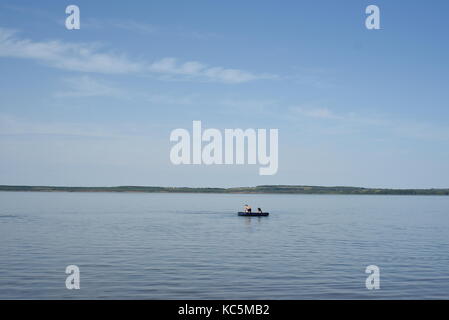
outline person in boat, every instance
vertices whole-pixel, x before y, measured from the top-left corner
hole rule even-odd
[[[262,214],[263,213],[261,208],[258,208],[257,211],[257,213]]]
[[[249,213],[251,213],[252,208],[248,205],[246,203],[244,207],[244,212]]]

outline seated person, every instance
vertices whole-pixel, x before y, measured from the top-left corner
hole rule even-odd
[[[258,208],[258,212],[259,214],[263,213],[261,208]]]

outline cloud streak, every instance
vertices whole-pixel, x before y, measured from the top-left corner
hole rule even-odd
[[[390,136],[413,139],[439,141],[449,141],[449,132],[448,128],[421,121],[413,121],[401,119],[395,119],[387,114],[359,114],[354,112],[342,113],[337,113],[326,107],[310,107],[297,106],[288,108],[288,119],[296,121],[299,119],[306,119],[309,124],[311,123],[315,131],[321,130],[320,132],[333,135],[338,134],[348,135],[361,134],[370,134],[373,132],[381,133]]]
[[[197,78],[228,83],[240,83],[263,79],[272,79],[277,78],[276,76],[267,74],[259,75],[237,69],[229,69],[221,67],[210,67],[199,62],[193,61],[182,63],[178,63],[177,59],[173,58],[164,58],[153,63],[148,67],[151,72],[174,76],[175,75],[184,76],[190,78]]]
[[[84,76],[63,79],[62,81],[67,84],[67,90],[55,93],[54,96],[58,98],[71,97],[86,97],[107,96],[111,96],[116,97],[121,96],[125,93],[119,88],[115,87],[110,84],[106,82],[95,79],[87,75],[82,75]]]
[[[161,75],[169,79],[195,80],[228,83],[242,83],[257,80],[278,78],[274,75],[264,74],[256,74],[238,69],[211,66],[195,61],[180,63],[174,58],[163,58],[154,62],[138,61],[132,61],[126,56],[104,51],[97,45],[86,43],[68,43],[56,40],[48,41],[34,41],[17,37],[17,32],[8,29],[0,28],[0,56],[5,57],[35,60],[48,66],[64,70],[91,73],[114,74],[154,74]]]
[[[16,37],[16,32],[10,30],[0,29],[0,56],[35,60],[55,68],[63,69],[73,71],[104,73],[133,73],[138,72],[141,68],[140,64],[129,61],[127,57],[98,52],[96,46],[89,44],[76,44],[66,43],[59,41],[51,41],[35,42],[28,39],[20,39]]]
[[[335,113],[330,110],[331,109],[321,107],[317,108],[307,108],[299,106],[300,107],[296,107],[290,108],[291,109],[289,110],[295,114],[303,115],[308,117],[324,119],[341,119],[344,117],[335,114]]]

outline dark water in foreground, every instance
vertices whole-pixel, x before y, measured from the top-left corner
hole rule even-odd
[[[265,195],[173,194],[59,193],[40,193],[0,192],[0,299],[61,298],[211,299],[332,299],[449,298],[449,197],[425,196]],[[65,289],[65,267],[72,264],[79,266],[81,273],[81,290]],[[236,213],[245,202],[273,212],[268,218],[238,217]],[[380,268],[380,290],[370,291],[365,288],[365,267],[372,264]]]

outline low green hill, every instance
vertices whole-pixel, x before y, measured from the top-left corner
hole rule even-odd
[[[147,186],[127,186],[105,187],[76,187],[54,186],[22,186],[0,185],[0,191],[56,192],[119,192],[166,193],[258,193],[281,194],[352,194],[361,195],[365,194],[374,195],[449,195],[449,188],[445,189],[398,189],[370,188],[339,186],[330,187],[322,186],[281,185],[264,185],[253,187],[214,188],[167,187]]]

